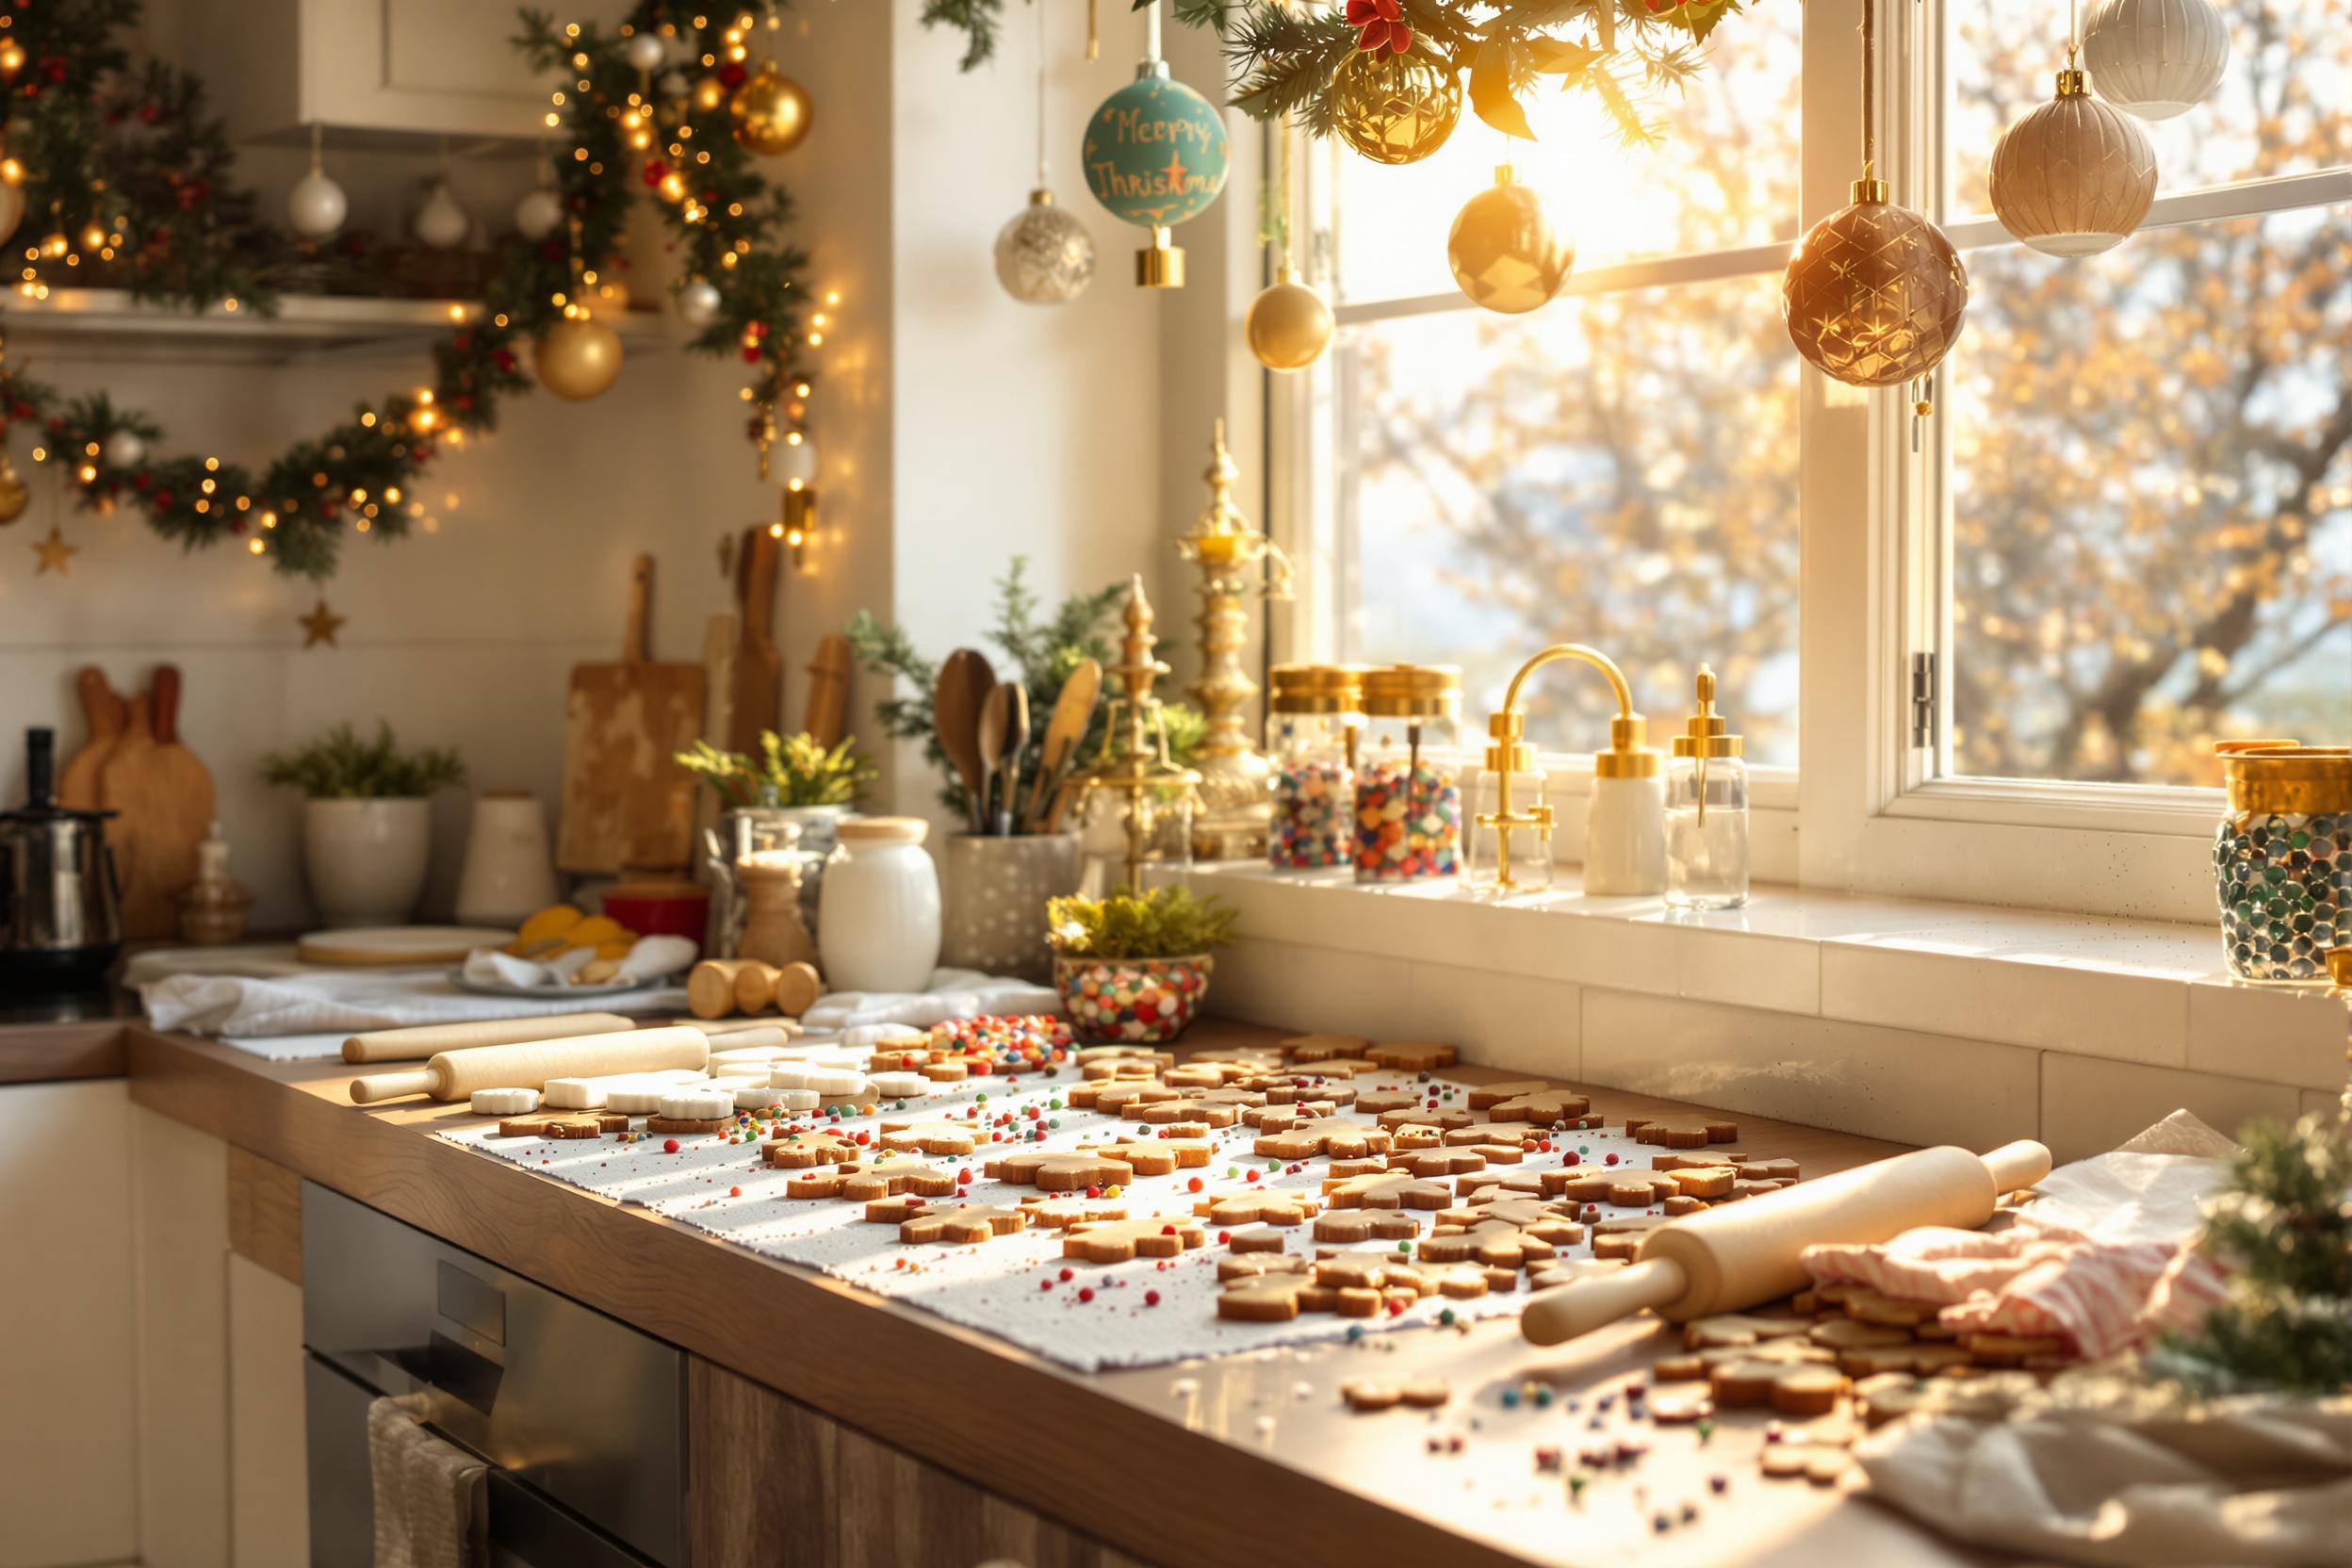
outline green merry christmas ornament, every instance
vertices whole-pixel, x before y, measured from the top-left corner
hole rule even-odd
[[[1136,79],[1106,98],[1086,124],[1081,158],[1091,193],[1115,218],[1152,229],[1153,245],[1137,253],[1136,280],[1139,286],[1182,287],[1184,283],[1184,252],[1170,243],[1168,229],[1199,215],[1214,203],[1225,183],[1229,166],[1227,138],[1218,110],[1193,89],[1170,79],[1165,60],[1145,61]]]

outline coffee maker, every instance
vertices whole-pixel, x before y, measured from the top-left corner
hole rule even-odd
[[[76,810],[60,805],[54,796],[54,731],[38,727],[25,732],[29,799],[22,808],[0,814],[0,1001],[46,997],[101,988],[121,942],[120,879],[105,825],[112,811]]]

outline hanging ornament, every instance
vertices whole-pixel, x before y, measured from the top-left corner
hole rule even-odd
[[[642,74],[649,74],[662,66],[666,52],[662,39],[653,32],[639,31],[631,36],[624,47],[623,57],[630,68]]]
[[[796,148],[808,136],[813,110],[808,92],[797,81],[780,73],[773,61],[763,61],[752,77],[741,84],[727,103],[734,139],[747,150],[761,155],[777,155]]]
[[[126,468],[134,466],[143,459],[146,450],[143,440],[131,430],[124,428],[116,430],[106,437],[102,449],[103,459],[109,466]]]
[[[817,453],[813,444],[803,432],[793,431],[787,433],[776,449],[774,466],[776,480],[790,489],[805,488],[814,482],[818,470]]]
[[[551,393],[568,400],[580,401],[594,399],[611,388],[621,373],[624,354],[621,340],[610,327],[584,314],[557,321],[545,332],[535,344],[534,362],[540,383]]]
[[[61,576],[71,576],[71,558],[81,548],[65,542],[57,526],[54,524],[45,540],[35,541],[31,547],[38,558],[35,576],[45,575],[53,570]]]
[[[0,526],[10,524],[19,519],[28,508],[30,496],[29,488],[15,469],[4,448],[0,448]]]
[[[453,249],[463,243],[470,230],[470,220],[451,191],[447,178],[436,178],[411,221],[411,232],[419,242],[435,249]]]
[[[1494,186],[1472,197],[1460,210],[1448,234],[1448,264],[1462,292],[1479,307],[1504,314],[1524,314],[1540,308],[1557,294],[1574,267],[1575,246],[1555,229],[1537,192],[1516,181],[1511,165],[1497,167]]]
[[[1390,48],[1351,53],[1335,71],[1328,97],[1334,131],[1343,141],[1366,158],[1386,165],[1409,164],[1428,157],[1443,146],[1460,121],[1463,97],[1457,74],[1422,44],[1399,53]]]
[[[2230,44],[2227,22],[2210,0],[2102,0],[2092,8],[2082,33],[2082,58],[2099,97],[2144,120],[2164,120],[2182,113],[2208,96],[2218,84],[2229,61]]]
[[[1279,119],[1274,129],[1280,145],[1277,182],[1269,217],[1279,231],[1280,259],[1276,282],[1256,295],[1245,317],[1245,338],[1256,358],[1272,370],[1286,371],[1306,368],[1323,355],[1333,333],[1333,318],[1329,304],[1317,292],[1299,282],[1293,241],[1292,131],[1287,115]]]
[[[1135,255],[1138,286],[1183,287],[1184,252],[1172,244],[1169,230],[1206,210],[1220,194],[1230,168],[1226,130],[1217,110],[1194,90],[1170,78],[1167,62],[1159,57],[1160,10],[1156,0],[1146,10],[1146,52],[1135,79],[1108,96],[1089,119],[1082,141],[1082,163],[1092,195],[1116,219],[1152,229],[1152,244]]]
[[[13,179],[0,173],[0,240],[5,240],[13,234],[26,209],[21,174]],[[0,169],[16,168],[15,159],[0,156]]]
[[[1875,67],[1874,0],[1863,0],[1863,175],[1851,188],[1852,204],[1820,221],[1799,240],[1785,272],[1782,302],[1785,321],[1799,353],[1836,381],[1867,388],[1892,385],[1926,376],[1947,356],[1961,333],[1968,302],[1968,281],[1957,253],[1942,232],[1923,216],[1889,204],[1887,184],[1873,177],[1875,148]]]
[[[706,279],[695,278],[689,281],[679,288],[676,297],[676,304],[679,318],[689,325],[698,329],[708,327],[717,318],[723,304],[721,292]]]
[[[552,166],[547,150],[543,146],[536,157],[536,184],[519,202],[514,209],[514,220],[517,232],[529,240],[544,239],[564,223],[565,213],[564,200],[554,186]]]
[[[1071,214],[1055,204],[1048,182],[1046,145],[1047,69],[1044,5],[1034,6],[1038,20],[1036,122],[1036,182],[1025,207],[1000,228],[993,246],[994,270],[1002,287],[1017,301],[1050,305],[1077,299],[1091,282],[1096,255],[1090,235]]]
[[[2088,95],[2076,57],[2071,10],[2066,67],[2057,74],[2055,98],[2033,110],[2004,131],[1991,156],[1988,188],[1991,206],[2006,231],[2032,248],[2060,257],[2077,257],[2104,253],[2127,238],[2149,212],[2158,180],[2153,145],[2135,121]]]
[[[341,227],[348,213],[348,200],[341,187],[324,172],[322,162],[322,128],[315,123],[312,130],[312,156],[309,170],[290,189],[287,201],[288,221],[297,234],[313,240],[328,238]]]
[[[330,648],[338,647],[336,633],[347,618],[333,612],[321,596],[311,612],[296,618],[296,622],[304,631],[303,648],[323,645]]]

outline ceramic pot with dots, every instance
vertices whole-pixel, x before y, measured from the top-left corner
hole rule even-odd
[[[1047,941],[1047,902],[1078,891],[1083,872],[1079,834],[1070,833],[1000,837],[959,834],[945,840],[942,873],[945,901],[941,963],[949,967],[1044,983],[1053,975],[1053,956]]]

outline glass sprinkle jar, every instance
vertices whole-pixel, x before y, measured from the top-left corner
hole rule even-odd
[[[1280,664],[1268,671],[1266,750],[1272,763],[1273,812],[1269,836],[1269,863],[1276,871],[1308,871],[1352,864],[1354,760],[1363,720],[1360,667],[1335,664]]]
[[[2352,945],[2352,749],[2307,747],[2286,740],[2219,743],[2229,806],[2216,834],[2213,859],[2226,958],[2231,972],[2245,981],[2319,984],[2328,980],[2330,950]]]
[[[1365,726],[1357,752],[1355,782],[1355,876],[1359,882],[1402,882],[1457,875],[1461,868],[1461,792],[1458,778],[1460,670],[1456,667],[1400,664],[1364,669],[1361,678]]]

